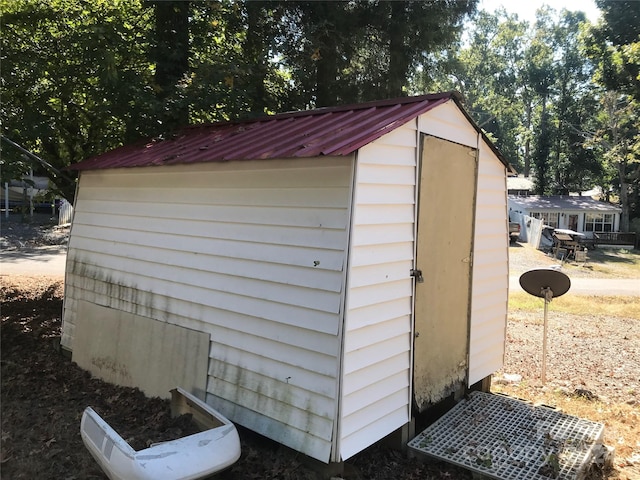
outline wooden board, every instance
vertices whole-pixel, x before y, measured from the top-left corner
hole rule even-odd
[[[178,386],[191,393],[198,392],[203,399],[206,390],[209,343],[209,334],[193,330],[118,310],[101,306],[82,300],[78,302],[78,310],[72,359],[81,367],[89,371],[95,376],[109,382],[125,386],[138,387],[148,396],[170,397],[170,390]]]

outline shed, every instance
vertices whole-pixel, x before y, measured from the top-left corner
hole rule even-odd
[[[177,385],[195,394],[233,421],[325,463],[343,461],[396,430],[409,426],[415,416],[444,399],[458,397],[502,367],[508,298],[508,253],[506,176],[508,164],[463,109],[457,94],[444,93],[277,115],[245,121],[188,127],[171,137],[125,146],[75,165],[80,173],[68,251],[62,342],[78,364],[102,378],[161,396]]]
[[[509,212],[540,219],[548,226],[558,229],[569,229],[583,234],[592,239],[594,234],[613,232],[619,231],[621,208],[610,203],[596,200],[588,196],[540,196],[534,195],[526,196],[508,195]]]

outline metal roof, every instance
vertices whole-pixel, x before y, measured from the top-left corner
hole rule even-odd
[[[345,156],[401,126],[416,117],[450,100],[455,102],[469,121],[484,138],[504,164],[509,165],[464,110],[456,92],[443,93],[350,105],[287,113],[240,121],[192,126],[181,129],[169,138],[148,140],[124,146],[70,166],[74,170],[88,170],[229,161],[284,158],[298,158],[324,156]]]
[[[526,211],[542,211],[575,210],[603,212],[620,212],[621,208],[606,202],[596,200],[590,197],[578,196],[523,196],[509,195],[509,204],[519,207]]]

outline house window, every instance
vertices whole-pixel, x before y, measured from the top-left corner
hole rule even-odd
[[[614,224],[614,214],[594,213],[586,213],[585,216],[585,226],[584,230],[588,232],[612,232]]]
[[[544,224],[554,228],[558,228],[559,224],[558,222],[559,218],[559,213],[555,212],[531,212],[531,216],[538,219],[543,220]]]

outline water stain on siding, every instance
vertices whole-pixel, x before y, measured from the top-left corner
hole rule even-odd
[[[166,317],[166,311],[162,312],[154,307],[154,292],[141,290],[134,285],[129,285],[116,279],[109,269],[91,263],[82,258],[72,257],[69,261],[67,267],[69,272],[80,279],[85,283],[93,282],[93,291],[101,297],[96,303],[108,307],[151,318],[155,318],[163,313]],[[163,302],[168,306],[167,301]]]

